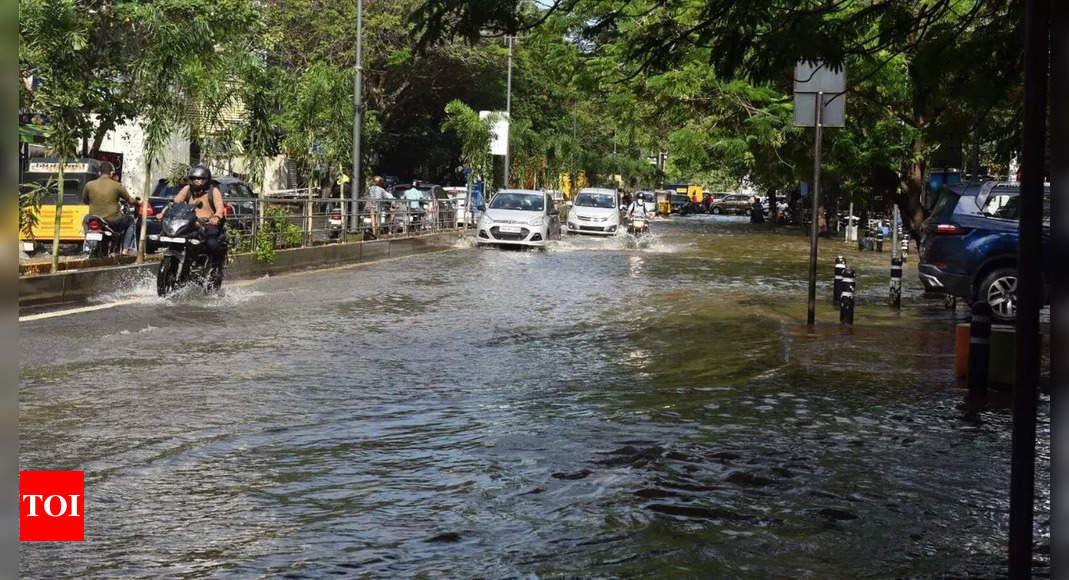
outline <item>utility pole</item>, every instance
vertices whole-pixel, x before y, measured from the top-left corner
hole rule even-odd
[[[513,50],[513,36],[507,36],[508,42],[508,56],[507,79],[506,110],[505,160],[504,175],[504,188],[509,188],[509,179],[511,155],[510,141],[511,123],[511,89]]]
[[[357,21],[355,75],[354,80],[354,112],[352,162],[351,197],[353,202],[351,216],[352,220],[350,230],[355,232],[360,223],[359,202],[360,191],[362,187],[361,168],[361,159],[362,109],[362,0],[357,0]]]

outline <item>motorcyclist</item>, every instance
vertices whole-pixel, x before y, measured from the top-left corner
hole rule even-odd
[[[217,285],[221,283],[227,249],[225,225],[225,205],[221,191],[211,179],[211,172],[204,165],[197,165],[191,169],[188,178],[189,183],[180,190],[174,199],[174,203],[188,203],[196,208],[196,215],[204,233],[205,247],[212,260],[212,279]],[[158,214],[158,219],[162,219],[166,209]]]
[[[647,219],[647,209],[641,195],[637,195],[627,208],[626,214],[629,219],[636,217]]]
[[[106,221],[111,229],[122,238],[122,255],[126,256],[136,252],[135,226],[136,220],[132,215],[122,215],[119,201],[124,200],[137,208],[141,200],[131,195],[115,177],[113,163],[105,161],[100,164],[100,173],[99,177],[86,183],[82,193],[83,203],[89,205],[89,210],[83,222],[83,230],[87,227],[89,216],[96,216]]]

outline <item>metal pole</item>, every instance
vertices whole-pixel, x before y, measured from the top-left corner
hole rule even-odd
[[[1052,237],[1050,247],[1054,253],[1049,264],[1066,264],[1069,260],[1069,222],[1065,221],[1069,213],[1069,113],[1065,110],[1069,100],[1069,40],[1064,33],[1052,33],[1051,100],[1051,169],[1052,183],[1051,206],[1051,223]],[[1051,268],[1051,331],[1050,346],[1051,368],[1051,441],[1065,441],[1064,421],[1068,421],[1064,399],[1069,388],[1069,357],[1066,350],[1069,339],[1069,320],[1065,317],[1069,306],[1069,273],[1063,268]],[[1058,443],[1051,448],[1051,503],[1053,526],[1060,530],[1069,529],[1069,486],[1064,484],[1069,463],[1069,447]],[[1051,578],[1063,578],[1069,576],[1069,535],[1062,532],[1051,535]],[[1069,2],[1053,2],[1050,31],[1069,30]]]
[[[811,230],[811,240],[809,272],[807,325],[811,327],[815,325],[816,288],[818,237],[818,213],[819,205],[822,126],[823,92],[818,92],[816,96],[814,160],[814,179],[812,195]]]
[[[1009,577],[1014,580],[1031,578],[1033,537],[1036,419],[1040,357],[1039,312],[1041,305],[1042,202],[1044,191],[1044,166],[1045,156],[1050,0],[1028,0],[1026,6],[1024,68],[1024,112],[1023,116],[1019,231],[1016,330],[1016,369],[1013,393],[1013,426],[1010,494]]]
[[[353,136],[351,190],[352,207],[351,216],[351,230],[356,231],[360,223],[359,198],[362,187],[361,162],[362,106],[362,0],[357,0],[356,60],[355,65],[354,88],[354,113]]]
[[[509,179],[511,155],[510,146],[511,118],[511,88],[513,49],[513,38],[510,34],[508,37],[508,58],[507,81],[506,108],[506,122],[505,148],[504,187],[509,188]]]

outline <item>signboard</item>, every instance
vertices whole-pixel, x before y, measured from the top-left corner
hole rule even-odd
[[[490,151],[492,155],[499,155],[504,156],[508,154],[509,119],[506,112],[502,111],[479,111],[480,119],[486,119],[492,115],[496,115],[496,121],[491,128],[491,140]]]
[[[53,162],[31,161],[28,166],[27,172],[32,173],[59,173],[59,162]],[[82,162],[69,162],[64,165],[64,173],[90,173],[90,164]]]
[[[821,127],[843,127],[845,123],[845,102],[846,80],[845,69],[836,70],[822,63],[813,63],[802,61],[797,64],[794,75],[794,126],[811,127],[816,126],[816,110],[818,93],[823,93],[823,109],[821,115]]]

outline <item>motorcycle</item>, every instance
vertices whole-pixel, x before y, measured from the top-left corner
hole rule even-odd
[[[637,216],[632,216],[627,229],[628,233],[638,238],[649,233],[648,218]]]
[[[122,251],[123,233],[113,228],[108,221],[99,216],[90,214],[85,217],[85,241],[83,250],[90,258],[103,258],[118,254]],[[123,203],[121,207],[121,215],[126,216],[135,214],[135,209]],[[140,220],[135,218],[129,227],[134,228],[135,233],[140,229]]]
[[[103,258],[120,252],[122,244],[122,237],[121,233],[112,228],[106,220],[96,215],[89,215],[86,217],[85,250],[91,258]]]
[[[340,209],[335,209],[331,211],[328,221],[328,235],[331,240],[335,240],[339,238],[341,234],[343,226],[343,222]]]
[[[172,293],[178,288],[194,281],[202,285],[206,292],[216,292],[220,290],[223,278],[222,268],[215,268],[212,263],[212,258],[207,249],[204,232],[198,221],[195,208],[189,204],[179,203],[171,206],[166,212],[162,220],[161,233],[153,236],[163,249],[163,254],[157,274],[157,290],[159,296],[164,297]]]

